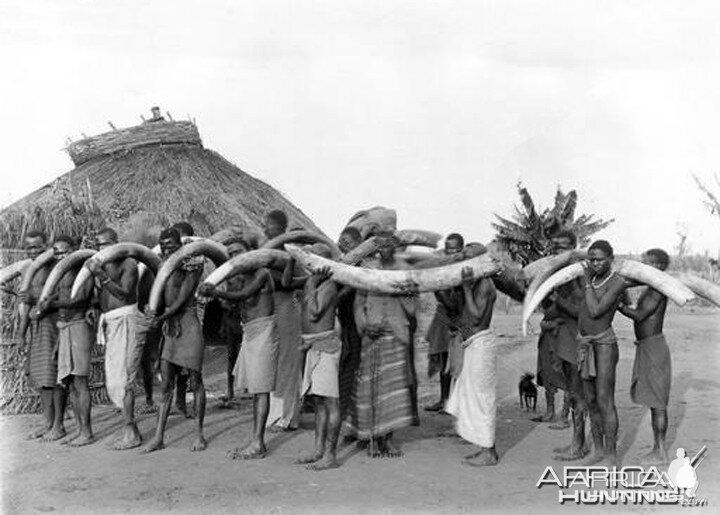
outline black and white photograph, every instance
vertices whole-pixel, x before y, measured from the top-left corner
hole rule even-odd
[[[708,0],[555,0],[305,0],[0,0],[0,514],[112,514],[679,513],[709,513],[720,504],[720,73],[720,3]]]

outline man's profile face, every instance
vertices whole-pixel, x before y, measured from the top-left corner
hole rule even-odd
[[[270,239],[274,238],[284,233],[284,230],[281,224],[274,220],[275,219],[267,218],[266,217],[264,225],[264,231],[266,236]]]
[[[38,257],[46,248],[46,245],[41,237],[26,237],[25,240],[25,250],[29,258],[34,259]]]
[[[551,242],[552,246],[552,250],[554,254],[557,254],[568,251],[573,250],[573,246],[572,243],[568,237],[563,236],[559,237],[552,238]]]
[[[161,252],[162,256],[166,257],[172,254],[182,247],[181,242],[173,238],[166,238],[160,240],[159,245],[160,243]]]
[[[457,239],[454,238],[445,240],[444,249],[445,254],[449,255],[456,254],[462,251],[463,247]]]
[[[96,243],[98,250],[103,250],[103,249],[116,243],[111,236],[107,233],[102,233],[97,235],[96,239]]]
[[[338,246],[341,252],[346,253],[352,250],[358,246],[360,242],[348,234],[345,233],[340,236],[338,243]]]
[[[232,258],[236,256],[247,252],[247,248],[243,245],[240,243],[231,243],[227,248],[229,257]]]
[[[609,271],[612,263],[612,257],[608,256],[603,250],[595,248],[589,251],[588,256],[588,261],[590,268],[594,273],[596,275],[603,275]]]
[[[53,250],[54,258],[59,261],[72,252],[72,248],[67,242],[63,241],[58,241],[53,244]]]

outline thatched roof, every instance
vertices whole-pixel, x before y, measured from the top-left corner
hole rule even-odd
[[[199,235],[209,235],[229,226],[238,226],[246,230],[259,231],[265,214],[272,209],[281,209],[287,213],[290,227],[296,226],[320,232],[318,228],[305,214],[274,188],[244,172],[214,151],[204,148],[200,142],[186,143],[160,143],[150,138],[141,145],[124,145],[114,148],[107,146],[71,171],[0,211],[0,222],[8,228],[7,220],[18,217],[18,213],[32,213],[39,206],[45,211],[67,209],[59,206],[58,197],[71,198],[71,205],[91,205],[99,210],[106,224],[116,228],[127,237],[139,225],[156,229],[181,220],[189,220]],[[158,127],[187,122],[164,122],[151,125]],[[85,140],[104,139],[106,134]]]

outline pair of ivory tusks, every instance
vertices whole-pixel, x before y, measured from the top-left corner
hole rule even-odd
[[[29,266],[33,259],[27,258],[10,264],[4,268],[0,269],[0,283],[4,283],[8,281],[12,280],[19,276],[22,276]]]
[[[620,276],[649,286],[665,295],[681,307],[688,301],[694,298],[693,292],[681,282],[668,274],[655,268],[637,261],[625,260],[615,265],[614,270]],[[524,303],[522,319],[523,335],[527,336],[527,322],[531,315],[549,293],[554,289],[573,280],[583,276],[585,272],[585,266],[583,262],[572,264],[563,268],[552,275],[542,284],[532,296],[527,295]]]
[[[584,251],[571,250],[555,255],[542,258],[531,263],[522,269],[522,276],[527,279],[532,279],[525,292],[525,298],[532,298],[543,283],[549,279],[553,274],[574,262],[585,259],[586,255]]]
[[[394,234],[398,239],[401,246],[423,246],[431,248],[436,248],[442,235],[429,231],[417,230],[397,230]],[[350,251],[342,257],[340,261],[345,264],[354,265],[371,255],[378,249],[377,237],[371,237],[361,243],[354,249]]]
[[[150,311],[155,312],[159,309],[166,283],[175,270],[187,259],[195,256],[202,255],[212,260],[215,265],[219,267],[228,260],[228,255],[225,246],[220,243],[210,240],[203,239],[184,245],[169,257],[162,265],[157,273],[149,296],[148,307]]]
[[[34,277],[39,270],[51,262],[54,258],[54,252],[51,247],[32,260],[23,273],[21,279],[18,291],[22,293],[25,293],[29,291]],[[22,321],[26,320],[30,312],[30,305],[21,302],[18,307],[18,312],[20,320]]]
[[[324,268],[331,270],[333,281],[361,290],[380,293],[395,294],[410,294],[443,290],[455,287],[462,283],[462,270],[467,267],[471,268],[476,278],[486,277],[497,273],[500,269],[499,264],[486,254],[446,266],[423,269],[397,270],[383,270],[357,267],[323,258],[313,254],[297,246],[288,244],[285,248],[301,265],[311,272]]]
[[[216,286],[236,275],[253,271],[259,268],[269,268],[281,270],[286,266],[289,256],[286,252],[274,249],[259,249],[246,252],[233,257],[217,268],[205,279],[204,284],[208,284]]]
[[[102,266],[109,262],[115,261],[128,258],[133,258],[143,263],[156,274],[161,262],[160,257],[150,249],[140,244],[132,242],[121,242],[105,248],[98,252],[85,262],[85,264],[78,273],[73,284],[71,294],[71,298],[75,298],[84,284],[92,279],[92,274],[88,268],[89,263],[92,261]]]
[[[261,249],[282,249],[286,243],[321,243],[327,245],[331,252],[333,259],[338,259],[341,254],[340,250],[335,242],[323,235],[310,231],[290,231],[279,235],[263,244]]]
[[[88,259],[98,252],[92,249],[80,249],[66,256],[55,265],[44,284],[41,294],[39,298],[39,302],[43,302],[52,296],[57,285],[64,276],[69,271],[82,265]]]

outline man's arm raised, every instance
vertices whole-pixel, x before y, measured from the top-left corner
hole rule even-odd
[[[619,310],[622,314],[636,322],[642,322],[656,311],[665,298],[661,293],[653,289],[648,289],[647,293],[643,295],[636,309],[626,305],[620,305]]]
[[[131,258],[126,258],[123,263],[120,274],[119,282],[113,281],[101,266],[98,265],[91,260],[90,270],[93,274],[100,282],[103,287],[109,291],[111,295],[124,301],[129,302],[135,300],[138,277],[138,271],[137,266]]]
[[[337,298],[337,287],[335,282],[329,279],[319,284],[321,278],[317,276],[313,276],[307,280],[311,281],[313,289],[312,293],[308,301],[308,314],[311,322],[315,322],[319,321],[328,309],[335,306]]]

